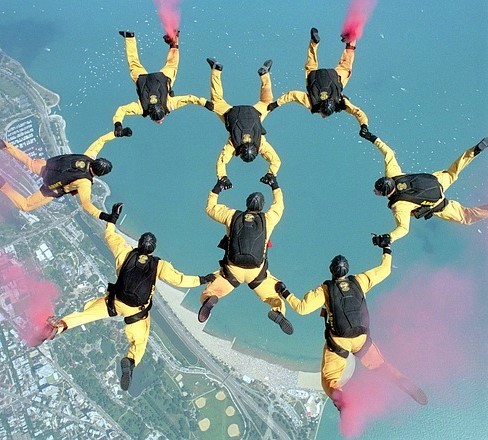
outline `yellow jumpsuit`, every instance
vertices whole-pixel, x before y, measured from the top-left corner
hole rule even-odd
[[[126,356],[134,361],[136,366],[140,361],[144,354],[148,340],[150,325],[150,313],[147,317],[132,324],[125,324],[125,330],[126,336],[129,342],[130,346]],[[92,300],[86,303],[82,312],[74,312],[62,318],[68,329],[109,317],[106,302],[106,297],[104,296]],[[163,260],[159,260],[157,270],[157,278],[178,287],[194,287],[200,285],[199,276],[188,276],[174,269],[171,263]],[[133,248],[127,244],[124,238],[115,231],[115,224],[108,222],[106,228],[105,235],[105,239],[108,246],[115,258],[116,271],[117,275],[128,254]],[[114,303],[118,315],[126,317],[138,313],[141,309],[138,307],[131,307],[116,299]]]
[[[125,38],[126,52],[127,59],[132,80],[136,83],[139,75],[148,73],[140,62],[137,49],[137,44],[135,36],[129,38]],[[193,95],[171,96],[167,95],[167,106],[170,111],[178,109],[189,104],[204,106],[206,102],[206,98],[199,98]],[[172,87],[176,78],[179,61],[179,48],[170,48],[167,56],[166,65],[159,71],[169,78]],[[127,104],[119,107],[113,117],[113,123],[119,122],[122,123],[125,116],[139,115],[143,115],[143,109],[139,100]]]
[[[346,366],[346,359],[328,349],[325,343],[323,351],[323,357],[321,371],[321,378],[322,386],[326,394],[332,398],[332,394],[335,389],[340,389],[340,380]],[[316,288],[307,292],[301,301],[294,294],[290,293],[286,300],[295,311],[302,315],[308,314],[324,306],[330,320],[329,303],[329,292],[326,284],[321,284]],[[354,276],[361,288],[364,295],[373,287],[382,281],[390,275],[391,271],[392,258],[390,254],[384,253],[380,265],[370,270]],[[386,366],[394,376],[401,377],[400,373],[390,365],[386,363],[381,353],[376,345],[373,343],[360,358],[361,363],[368,369],[374,369],[382,366]],[[361,335],[353,338],[339,337],[331,335],[332,339],[342,348],[354,354],[361,350],[367,339],[367,335]]]
[[[39,190],[26,198],[15,190],[10,184],[6,183],[0,190],[10,199],[17,208],[23,211],[30,211],[40,207],[52,201],[54,197],[46,197]],[[63,187],[64,193],[69,193],[73,191],[77,191],[83,209],[89,214],[98,219],[101,211],[92,204],[91,199],[91,192],[92,182],[88,179],[84,178],[78,179]],[[5,151],[17,160],[21,162],[33,173],[40,176],[43,169],[46,164],[46,160],[42,159],[32,159],[24,152],[13,146],[12,144],[5,142],[6,146]],[[95,159],[107,141],[112,141],[115,137],[113,132],[109,132],[93,142],[83,154],[93,159]]]
[[[454,222],[468,225],[484,219],[488,219],[488,205],[471,208],[464,207],[457,201],[450,200],[442,211],[433,213],[436,217]],[[396,224],[396,228],[389,233],[391,237],[391,243],[408,234],[411,216],[411,212],[421,205],[406,201],[398,201],[392,205],[392,211]],[[432,173],[438,180],[445,192],[457,179],[460,173],[474,158],[474,147],[467,149],[447,170],[436,171]],[[403,174],[395,156],[394,151],[385,143],[381,139],[377,138],[374,144],[384,156],[385,166],[385,176],[392,178]],[[436,205],[444,200],[440,199]]]
[[[259,286],[253,290],[261,300],[269,305],[272,310],[280,311],[284,316],[286,311],[285,303],[275,291],[274,286],[278,280],[266,270],[266,277]],[[229,235],[229,230],[233,216],[236,211],[222,204],[218,204],[218,195],[210,191],[207,202],[206,211],[209,216],[214,220],[226,226],[226,234]],[[265,214],[266,229],[265,250],[273,229],[280,220],[284,210],[282,189],[278,188],[273,191],[273,200],[271,206]],[[209,297],[213,295],[221,298],[227,295],[235,289],[223,276],[221,271],[215,271],[216,278],[213,282],[208,284],[206,288],[202,293],[200,300],[202,304]],[[253,281],[261,271],[264,263],[259,268],[247,269],[230,264],[226,266],[238,282],[247,284]]]
[[[225,124],[224,114],[232,107],[223,99],[223,88],[221,78],[221,71],[215,69],[211,69],[211,83],[210,96],[214,106],[214,111]],[[268,114],[267,105],[273,101],[272,86],[269,72],[260,76],[261,82],[260,99],[253,107],[261,114],[260,119],[261,123],[265,119]],[[281,160],[276,152],[264,135],[262,135],[259,153],[269,164],[269,168],[267,172],[276,176],[281,164]],[[227,142],[220,153],[216,165],[216,172],[219,179],[227,175],[226,168],[227,163],[236,155],[236,150],[229,135]]]
[[[354,49],[344,49],[341,56],[339,63],[335,68],[340,78],[343,88],[345,88],[350,78],[355,55]],[[281,96],[277,101],[278,106],[292,102],[300,104],[310,110],[312,107],[308,93],[300,91],[289,91]],[[318,70],[318,60],[317,56],[318,44],[310,40],[307,53],[307,57],[305,65],[305,80],[312,71]],[[345,111],[355,117],[360,125],[364,124],[368,125],[368,119],[364,111],[352,104],[348,98],[344,96],[345,107]],[[351,41],[350,45],[355,46],[355,41]]]

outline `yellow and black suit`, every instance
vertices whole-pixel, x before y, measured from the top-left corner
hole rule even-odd
[[[30,211],[40,207],[52,201],[55,197],[48,196],[46,192],[40,190],[27,197],[23,196],[12,187],[8,182],[0,189],[12,202],[17,208],[23,211]],[[92,204],[91,197],[92,180],[88,178],[80,178],[66,184],[62,188],[62,192],[66,194],[70,193],[78,195],[81,205],[86,212],[96,218],[99,218],[101,211]],[[32,159],[26,153],[10,144],[9,142],[5,142],[6,148],[3,150],[22,163],[33,173],[39,176],[43,176],[47,161],[43,159]],[[89,146],[83,155],[91,159],[95,159],[103,147],[105,143],[115,138],[113,132],[109,132],[99,138]],[[86,168],[89,165],[85,164]]]
[[[334,69],[338,76],[342,89],[345,88],[351,76],[355,55],[354,49],[355,41],[351,41],[346,47],[342,53],[339,63]],[[299,104],[314,112],[313,107],[309,93],[300,91],[289,91],[281,96],[276,102],[278,106],[292,102]],[[307,57],[305,65],[305,74],[306,84],[308,85],[310,74],[319,70],[318,63],[317,52],[319,44],[311,40],[310,41],[307,52]],[[365,113],[358,107],[352,104],[348,98],[342,95],[344,110],[356,118],[359,125],[368,124],[368,119]]]
[[[343,337],[335,336],[332,331],[330,335],[332,342],[345,352],[349,352],[359,356],[361,362],[367,369],[376,369],[386,363],[377,346],[373,343],[367,333],[354,337]],[[328,287],[326,283],[322,283],[316,288],[307,292],[302,300],[298,299],[294,294],[287,291],[286,300],[295,311],[302,315],[308,314],[322,307],[327,322],[335,322],[331,312],[331,306]],[[321,374],[322,387],[327,395],[332,398],[333,391],[341,387],[340,380],[346,366],[346,358],[324,344]],[[390,275],[392,260],[391,254],[385,251],[379,266],[367,271],[353,276],[353,280],[358,286],[364,297],[372,288]],[[401,376],[394,368],[388,365],[389,369],[396,375]]]
[[[271,309],[280,312],[284,315],[286,310],[284,302],[274,290],[274,285],[278,280],[266,269],[264,280],[257,286],[252,289],[261,300],[269,305]],[[206,211],[209,216],[214,220],[226,226],[226,235],[230,236],[230,227],[236,210],[228,207],[222,204],[218,204],[218,194],[210,192],[207,199]],[[265,246],[263,250],[264,256],[271,235],[275,227],[280,220],[284,210],[282,189],[278,188],[273,191],[273,201],[268,211],[264,213],[266,229]],[[214,282],[209,283],[206,289],[202,292],[200,300],[202,305],[207,298],[214,295],[221,298],[227,295],[233,291],[235,287],[224,276],[224,269],[213,273],[217,276]],[[251,283],[260,275],[267,260],[266,260],[257,268],[245,268],[239,267],[230,263],[226,264],[225,270],[230,272],[230,276],[238,283],[243,284],[247,284]]]
[[[148,339],[150,327],[150,313],[147,317],[131,324],[125,324],[125,330],[126,336],[129,342],[130,346],[126,357],[133,359],[136,366],[140,361],[144,354]],[[109,317],[107,306],[107,296],[102,296],[86,303],[83,310],[84,311],[72,313],[62,318],[68,329]],[[173,268],[172,264],[163,260],[159,260],[157,264],[157,270],[156,277],[176,287],[194,287],[200,285],[200,280],[198,276],[191,276],[185,275]],[[124,262],[133,248],[127,244],[124,238],[115,231],[115,224],[108,222],[106,228],[105,235],[105,239],[108,246],[115,258],[116,270],[118,275]],[[117,314],[124,317],[130,317],[140,312],[141,307],[131,307],[115,297],[114,306]],[[144,307],[145,308],[149,305],[149,301]]]
[[[144,75],[146,81],[148,76],[153,75],[148,73],[139,60],[136,37],[128,37],[123,39],[125,40],[126,53],[130,75],[136,86],[139,93],[144,93],[144,84],[141,84],[140,76]],[[149,103],[155,103],[163,101],[168,112],[178,109],[189,104],[205,106],[206,98],[199,98],[193,95],[172,96],[168,94],[167,96],[159,96],[155,97],[156,101],[152,102],[151,97],[147,97]],[[168,88],[172,88],[176,78],[179,61],[179,50],[177,46],[169,49],[165,65],[158,71],[165,76],[169,81]],[[140,100],[118,107],[113,117],[113,123],[119,122],[122,123],[125,116],[139,115],[143,116],[147,116],[147,108],[144,108]]]
[[[221,77],[222,72],[217,69],[211,69],[211,81],[210,96],[214,106],[214,112],[217,114],[224,124],[226,124],[225,114],[233,107],[225,101]],[[273,101],[272,86],[269,72],[260,76],[261,85],[260,92],[260,98],[258,102],[252,106],[260,115],[260,123],[264,120],[269,112],[267,109],[268,104]],[[261,137],[258,153],[268,162],[269,168],[267,172],[276,176],[281,164],[279,156],[263,134]],[[227,175],[226,166],[229,161],[236,155],[236,146],[234,146],[230,136],[222,149],[218,157],[216,165],[216,174],[219,179]]]
[[[434,207],[441,203],[445,203],[445,207],[439,211],[433,213],[434,216],[445,220],[468,225],[488,218],[488,205],[484,205],[477,207],[469,208],[462,206],[459,202],[452,200],[445,201],[445,197],[441,197],[434,205]],[[390,205],[396,224],[396,228],[389,233],[393,242],[408,234],[412,213],[422,205],[404,200],[400,200]],[[437,171],[431,174],[436,177],[441,187],[442,191],[446,191],[457,179],[462,170],[475,158],[475,146],[467,150],[455,161],[450,166],[447,170]],[[393,178],[404,175],[398,163],[393,150],[378,137],[373,143],[383,155],[385,164],[385,177]]]

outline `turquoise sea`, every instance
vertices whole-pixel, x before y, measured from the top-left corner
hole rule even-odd
[[[380,0],[357,45],[353,75],[344,93],[368,114],[370,130],[394,147],[404,172],[430,172],[445,168],[466,149],[488,134],[488,91],[488,6],[485,0],[429,2],[414,0],[407,2]],[[382,157],[371,144],[361,141],[355,119],[340,113],[325,121],[292,103],[270,114],[264,122],[268,139],[283,160],[278,179],[285,196],[285,214],[273,234],[269,271],[286,282],[290,290],[300,296],[327,278],[329,261],[339,252],[349,258],[352,274],[377,266],[381,252],[371,245],[370,233],[388,233],[394,222],[384,200],[373,195],[373,182],[383,174]],[[22,63],[32,78],[62,96],[57,112],[65,118],[71,150],[81,152],[101,134],[112,129],[112,116],[117,106],[137,99],[128,72],[120,29],[136,31],[141,61],[149,71],[160,70],[167,52],[161,25],[152,1],[42,2],[11,0],[3,3],[0,15],[1,49]],[[373,335],[378,344],[387,346],[395,329],[380,320],[382,303],[413,295],[429,282],[429,275],[451,270],[475,282],[468,313],[455,320],[449,307],[453,286],[446,283],[441,307],[413,303],[414,314],[453,325],[458,339],[451,344],[438,334],[447,354],[462,344],[467,356],[465,368],[443,376],[439,382],[426,380],[425,365],[408,365],[408,375],[425,379],[424,386],[431,404],[423,409],[410,404],[368,427],[361,439],[483,439],[488,433],[486,418],[488,407],[486,338],[488,221],[467,228],[437,220],[412,222],[411,234],[393,246],[395,270],[387,280],[373,290],[369,301]],[[113,190],[107,205],[123,200],[126,217],[121,229],[134,237],[150,229],[158,236],[158,256],[171,261],[175,267],[188,274],[202,274],[215,270],[222,253],[216,246],[225,230],[204,214],[207,193],[215,183],[215,160],[228,135],[218,117],[197,106],[188,106],[170,114],[161,127],[141,117],[127,117],[124,122],[135,132],[132,138],[119,139],[106,146],[102,155],[114,161],[114,171],[105,179]],[[224,96],[230,104],[255,104],[259,95],[258,69],[266,59],[273,59],[272,75],[275,98],[292,89],[304,90],[304,65],[310,26],[320,29],[319,63],[321,67],[335,67],[343,47],[339,36],[348,1],[192,1],[181,1],[180,65],[174,93],[209,97],[209,68],[204,58],[215,57],[223,64]],[[233,339],[268,358],[283,360],[305,370],[319,370],[323,343],[323,322],[316,313],[303,317],[288,311],[296,333],[288,337],[267,319],[267,310],[247,287],[240,287],[219,304],[207,326],[209,331]],[[261,158],[248,165],[235,158],[227,169],[235,188],[220,195],[220,202],[243,209],[246,195],[261,190],[269,203],[271,191],[258,181],[268,168]],[[449,191],[447,196],[469,206],[488,203],[487,156],[478,157]],[[338,438],[336,410],[328,405],[324,413],[320,438]],[[185,299],[187,307],[198,310],[200,289],[192,289]],[[409,341],[397,349],[385,350],[393,362],[401,362]],[[439,332],[439,326],[427,327],[429,334]],[[421,344],[415,350],[428,349]]]

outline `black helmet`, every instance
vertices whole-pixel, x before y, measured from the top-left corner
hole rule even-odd
[[[94,175],[98,176],[102,176],[107,174],[111,172],[112,168],[112,163],[108,160],[104,158],[99,158],[94,160],[91,164],[91,169]]]
[[[349,269],[349,264],[347,260],[344,256],[340,255],[336,255],[332,260],[330,264],[329,269],[333,277],[334,278],[338,278],[343,277],[348,273]]]
[[[163,120],[166,114],[161,104],[156,104],[151,106],[150,106],[148,110],[150,118],[154,121],[157,122]]]
[[[249,195],[246,200],[246,206],[248,211],[256,211],[260,212],[263,209],[264,205],[264,197],[262,193],[260,192],[254,192]]]
[[[155,235],[150,232],[145,232],[147,233],[142,234],[138,242],[138,249],[144,254],[149,254],[153,253],[156,248],[157,239],[156,239]]]
[[[330,98],[322,102],[320,108],[320,112],[322,115],[327,117],[331,115],[335,112],[336,106],[336,102],[332,99]]]
[[[256,146],[252,143],[244,143],[240,146],[239,151],[239,157],[245,162],[251,162],[257,157],[258,151]]]
[[[386,196],[392,192],[395,188],[395,183],[393,179],[392,178],[382,177],[375,182],[374,186],[375,190],[379,192],[381,195]]]

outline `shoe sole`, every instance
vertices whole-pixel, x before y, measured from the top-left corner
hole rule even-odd
[[[272,310],[268,313],[268,318],[279,325],[281,329],[284,333],[289,335],[293,334],[294,329],[293,328],[292,324],[279,312]]]
[[[122,374],[120,382],[121,389],[125,391],[127,391],[129,387],[131,382],[132,364],[129,358],[123,358],[121,361],[121,366]]]
[[[202,323],[207,321],[209,317],[212,309],[218,301],[218,297],[214,295],[212,295],[204,301],[198,313],[198,321]]]

